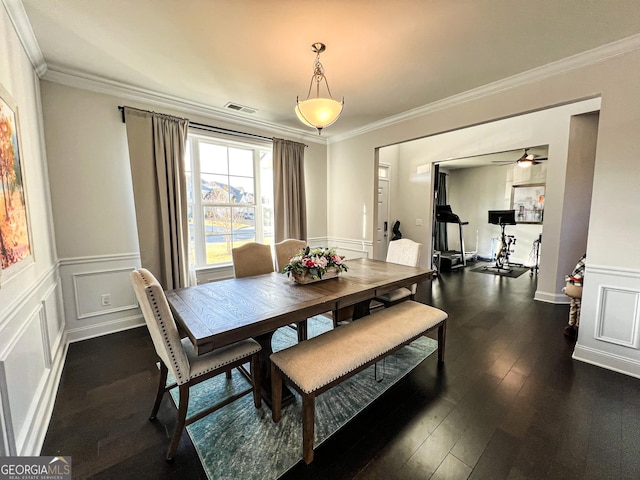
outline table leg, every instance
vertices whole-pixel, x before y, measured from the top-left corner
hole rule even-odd
[[[367,300],[358,303],[354,305],[354,310],[352,320],[356,320],[363,317],[370,315],[370,304],[371,300]]]
[[[273,352],[272,347],[272,339],[274,332],[271,332],[255,337],[255,340],[263,347],[259,353],[259,358],[261,377],[261,392],[262,398],[269,408],[272,408],[271,372],[271,365],[270,356]],[[294,402],[294,397],[290,389],[282,381],[282,407]]]

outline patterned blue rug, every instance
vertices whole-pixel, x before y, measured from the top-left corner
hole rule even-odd
[[[296,395],[296,403],[283,408],[281,421],[277,424],[273,423],[270,409],[263,403],[261,409],[255,409],[252,398],[250,394],[187,427],[187,431],[193,442],[209,479],[250,480],[263,480],[276,479],[302,459],[301,399]],[[372,366],[316,398],[315,444],[316,448],[329,437],[437,349],[437,341],[423,337],[383,360],[378,366],[377,380]],[[211,405],[218,397],[229,395],[246,388],[247,382],[235,369],[230,382],[222,375],[191,388],[188,416]],[[290,328],[281,328],[274,335],[272,344],[275,351],[297,343],[296,332]],[[319,315],[308,320],[308,334],[311,338],[332,328],[332,320]],[[177,404],[177,388],[170,393]]]

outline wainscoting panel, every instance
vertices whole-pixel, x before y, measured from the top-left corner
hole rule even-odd
[[[60,275],[68,341],[73,342],[136,327],[144,324],[130,280],[130,272],[140,266],[140,260],[137,252],[128,254],[70,258],[60,260]]]
[[[3,400],[0,390],[0,456],[7,456],[9,451],[8,444],[8,440],[7,429],[4,421]],[[3,382],[1,375],[0,377],[0,382]]]
[[[62,289],[59,278],[56,278],[56,283],[48,289],[42,302],[43,308],[43,313],[46,319],[46,328],[51,356],[50,362],[53,362],[53,356],[59,349],[64,336],[65,327],[64,320],[64,313],[62,297]]]
[[[64,323],[59,293],[59,279],[54,265],[47,271],[23,286],[23,294],[0,312],[3,321],[0,325],[0,452],[6,455],[38,456],[49,423],[66,350],[66,340],[64,336]]]
[[[134,266],[125,268],[109,269],[72,274],[77,317],[77,319],[81,319],[134,309],[138,306],[137,301],[130,282],[130,273],[134,270]]]
[[[42,308],[38,307],[22,325],[17,335],[11,339],[5,350],[0,353],[0,389],[2,393],[5,421],[10,437],[10,454],[16,455],[25,439],[27,433],[30,427],[30,422],[42,393],[42,387],[49,369],[47,368],[48,358],[48,346],[44,347],[47,335],[42,330]]]
[[[640,292],[605,286],[601,286],[598,302],[599,307],[596,322],[596,339],[628,347],[638,348],[638,339],[639,307]]]
[[[579,333],[573,357],[575,359],[640,378],[640,271],[602,266],[586,265]]]

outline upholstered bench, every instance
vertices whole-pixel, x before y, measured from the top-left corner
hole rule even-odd
[[[282,385],[283,379],[302,396],[303,452],[304,461],[308,464],[313,460],[314,436],[315,397],[432,330],[438,327],[438,361],[443,362],[444,356],[447,312],[413,301],[406,301],[391,307],[386,308],[348,324],[275,353],[271,354],[272,403],[272,417],[275,423],[281,419]]]

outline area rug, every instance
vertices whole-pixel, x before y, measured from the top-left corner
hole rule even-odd
[[[504,277],[515,278],[530,270],[530,268],[523,267],[511,266],[506,269],[499,269],[495,268],[494,264],[491,264],[483,266],[477,267],[471,270],[473,272],[491,274],[500,276]]]
[[[255,409],[251,395],[247,395],[187,427],[190,436],[209,479],[262,480],[277,479],[302,459],[301,399],[296,395],[294,403],[283,408],[281,421],[275,425],[271,418],[271,411],[264,403],[260,409]],[[411,344],[401,349],[378,364],[377,380],[372,366],[316,398],[315,444],[316,448],[367,406],[402,378],[437,349],[437,341],[427,337],[422,337]],[[188,416],[210,405],[218,399],[246,388],[247,383],[238,371],[234,370],[231,382],[221,375],[191,388]],[[297,334],[292,328],[281,328],[274,335],[272,344],[275,351],[297,343]],[[319,315],[308,320],[308,337],[317,335],[332,328],[332,320]],[[177,389],[173,389],[171,395],[177,404]]]

